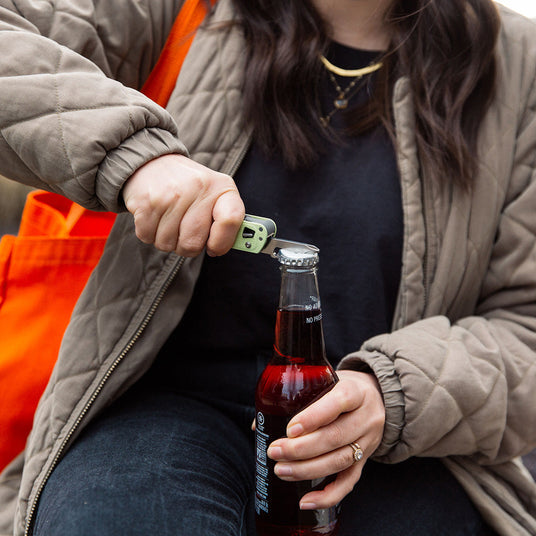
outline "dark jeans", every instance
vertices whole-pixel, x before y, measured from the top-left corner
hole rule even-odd
[[[254,536],[253,489],[254,464],[251,425],[253,407],[221,401],[216,404],[166,390],[147,382],[132,389],[99,418],[90,424],[54,470],[42,494],[35,522],[34,536],[113,536],[117,535],[200,536]],[[403,463],[390,466],[368,461],[361,480],[343,503],[340,536],[397,535],[450,536],[495,534],[487,528],[461,488],[439,461],[431,459],[413,459]]]

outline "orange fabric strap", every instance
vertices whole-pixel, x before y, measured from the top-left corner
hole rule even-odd
[[[186,0],[177,17],[159,58],[142,89],[143,93],[157,103],[165,107],[175,86],[178,75],[196,32],[209,10],[208,0]],[[215,4],[217,0],[210,0],[211,7]]]

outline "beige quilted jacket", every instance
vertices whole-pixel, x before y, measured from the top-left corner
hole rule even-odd
[[[387,421],[384,440],[375,456],[389,464],[414,456],[441,456],[486,518],[501,535],[536,535],[536,486],[518,458],[536,446],[536,25],[503,9],[503,28],[499,45],[501,76],[498,96],[482,127],[480,169],[471,194],[437,188],[433,180],[421,181],[415,142],[411,91],[405,78],[396,83],[394,105],[405,224],[402,277],[392,334],[379,335],[343,361],[343,367],[371,366],[380,381],[386,403]],[[195,160],[232,175],[250,142],[242,124],[240,91],[245,49],[239,32],[198,32],[166,112],[136,92],[155,62],[181,2],[177,0],[0,0],[0,174],[63,194],[90,208],[122,211],[120,188],[133,170],[156,155],[188,149]],[[182,259],[140,243],[133,234],[132,218],[124,211],[118,218],[101,261],[77,305],[63,343],[58,363],[37,411],[34,428],[27,444],[23,474],[21,456],[0,476],[0,534],[29,534],[39,494],[58,460],[92,417],[144,373],[188,304],[202,259]],[[232,18],[231,0],[220,0],[214,18]]]

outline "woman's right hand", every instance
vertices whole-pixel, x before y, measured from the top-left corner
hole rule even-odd
[[[182,155],[168,154],[150,161],[136,171],[126,182],[123,188],[123,197],[127,210],[133,214],[137,236],[143,243],[152,243],[157,248],[164,251],[175,251],[178,255],[190,257],[199,255],[206,246],[208,256],[217,256],[226,253],[232,246],[245,214],[245,209],[233,179],[229,176],[212,170]]]

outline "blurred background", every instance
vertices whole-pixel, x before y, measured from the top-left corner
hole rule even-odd
[[[502,4],[531,18],[536,18],[536,0],[497,0]]]

